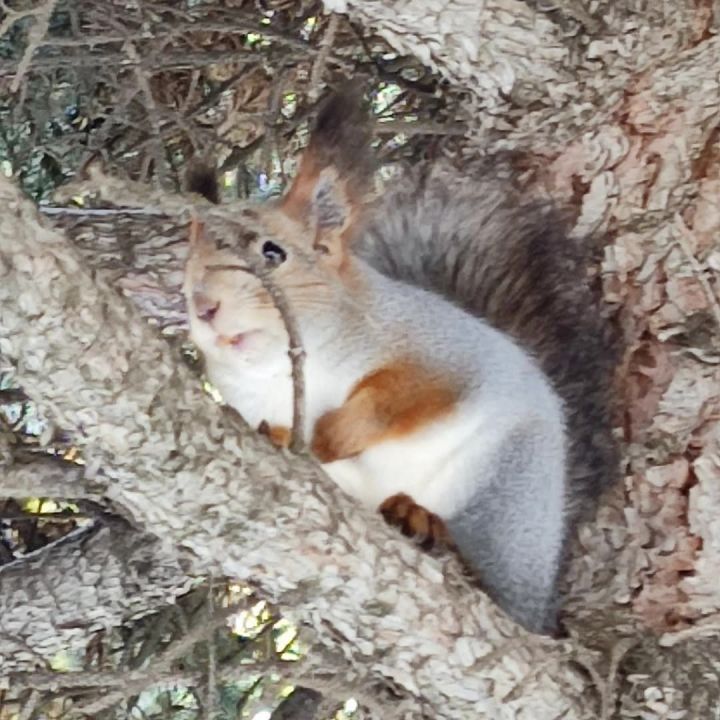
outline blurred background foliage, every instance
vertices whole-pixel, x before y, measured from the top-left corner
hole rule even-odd
[[[230,196],[266,195],[279,192],[306,137],[308,121],[327,88],[355,79],[368,89],[381,129],[381,150],[386,160],[414,158],[427,151],[428,138],[452,138],[459,108],[441,82],[413,58],[398,56],[382,39],[367,35],[352,23],[322,15],[319,2],[246,2],[242,0],[165,2],[71,2],[57,2],[42,39],[34,38],[40,18],[35,14],[19,16],[0,40],[0,84],[7,101],[0,106],[0,161],[6,174],[14,174],[37,201],[47,199],[55,188],[69,178],[94,154],[101,154],[110,167],[135,179],[178,189],[188,158],[198,154],[218,160]],[[18,68],[24,69],[18,88]]]

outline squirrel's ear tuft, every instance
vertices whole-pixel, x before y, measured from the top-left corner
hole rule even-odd
[[[197,160],[192,160],[185,174],[184,185],[187,192],[197,193],[215,205],[220,203],[220,195],[219,186],[215,169],[209,163]]]
[[[340,177],[353,183],[357,192],[364,193],[371,182],[374,166],[371,150],[372,130],[369,108],[360,90],[355,84],[342,91],[334,92],[321,107],[314,125],[306,154],[312,155],[314,162],[321,167],[334,166]]]
[[[361,93],[355,88],[334,94],[324,103],[319,112],[307,147],[303,155],[294,181],[281,203],[282,210],[293,219],[303,222],[316,231],[316,244],[328,249],[334,245],[347,243],[352,235],[372,186],[374,163],[371,149],[372,129],[368,110]]]

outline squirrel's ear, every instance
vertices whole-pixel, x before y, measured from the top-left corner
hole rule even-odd
[[[310,219],[312,223],[311,230],[314,234],[313,241],[313,248],[335,259],[341,260],[349,243],[359,211],[349,196],[345,183],[338,176],[335,167],[327,167],[321,171],[316,182],[311,203]]]
[[[307,225],[315,234],[315,245],[332,253],[343,248],[350,239],[360,217],[362,208],[371,188],[374,166],[370,145],[372,133],[367,110],[361,94],[353,89],[332,95],[319,112],[308,146],[303,155],[294,182],[281,202],[281,210],[290,217]]]
[[[211,249],[212,244],[208,239],[205,232],[203,223],[193,214],[191,218],[189,230],[189,238],[190,252],[191,256],[201,256],[204,251]]]

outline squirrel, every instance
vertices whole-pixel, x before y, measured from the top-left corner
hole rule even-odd
[[[294,180],[284,197],[260,204],[237,204],[238,236],[215,242],[197,222],[193,226],[184,282],[191,338],[204,356],[208,377],[226,402],[278,444],[288,443],[293,393],[288,331],[278,310],[250,265],[260,262],[292,310],[304,348],[305,440],[330,477],[344,490],[410,534],[454,547],[478,576],[483,589],[513,619],[534,633],[557,633],[560,582],[572,526],[617,473],[618,453],[611,431],[611,384],[620,348],[587,272],[593,255],[590,243],[571,239],[558,212],[513,191],[507,183],[489,174],[467,177],[442,165],[407,173],[382,196],[371,201],[374,166],[368,112],[357,91],[336,92],[320,110]],[[218,202],[214,170],[198,163],[187,173],[186,188]]]

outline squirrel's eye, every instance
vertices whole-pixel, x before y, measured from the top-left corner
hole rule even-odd
[[[265,241],[262,247],[262,253],[270,265],[278,265],[286,260],[287,255],[284,249],[272,241]]]

